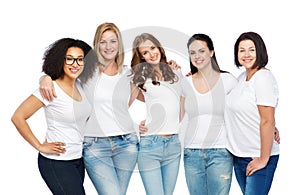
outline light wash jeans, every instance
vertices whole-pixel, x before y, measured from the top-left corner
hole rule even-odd
[[[90,178],[98,193],[98,194],[111,195],[125,195],[126,193],[131,176],[136,164],[138,151],[138,139],[136,134],[125,134],[127,135],[114,136],[102,138],[98,137],[85,137],[83,144],[83,157],[86,170]]]
[[[229,193],[232,179],[233,161],[233,157],[227,149],[223,148],[201,149],[194,149],[184,148],[184,161],[185,175],[188,188],[190,195],[228,195]]]
[[[272,182],[279,158],[279,155],[273,155],[275,156],[270,156],[270,158],[266,166],[262,169],[255,172],[254,173],[254,174],[250,176],[246,176],[246,168],[249,163],[252,159],[253,158],[246,158],[238,157],[234,156],[234,169],[236,178],[239,185],[244,195],[266,195],[268,194],[271,187]]]
[[[138,159],[138,166],[144,187],[147,195],[172,195],[175,187],[178,175],[179,168],[181,155],[181,145],[179,140],[178,135],[164,136],[149,135],[151,136],[141,136],[140,141]]]

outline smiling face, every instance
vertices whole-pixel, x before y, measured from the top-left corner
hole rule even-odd
[[[138,48],[139,52],[144,60],[148,63],[155,65],[159,64],[161,59],[161,54],[159,48],[153,44],[153,42],[149,40],[145,40],[147,41],[141,43]]]
[[[114,31],[108,30],[102,34],[99,44],[99,49],[100,53],[106,62],[109,62],[115,60],[116,57],[118,52],[119,46],[119,42],[117,36]]]
[[[71,79],[74,80],[82,73],[84,66],[78,64],[82,64],[82,60],[84,60],[84,53],[82,49],[77,47],[70,47],[67,51],[65,56],[64,67],[64,73],[66,74],[63,76]],[[73,63],[68,63],[71,62],[72,62],[73,59]]]
[[[211,56],[213,55],[213,51],[210,51],[205,41],[195,40],[190,45],[188,49],[189,49],[189,51],[190,59],[193,65],[199,70],[201,70],[208,67],[211,67]]]
[[[251,40],[244,40],[240,42],[238,48],[238,59],[239,63],[247,69],[251,69],[256,61],[256,48],[254,42]]]

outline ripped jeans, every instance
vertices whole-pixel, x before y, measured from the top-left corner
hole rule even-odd
[[[190,195],[197,195],[201,194],[214,195],[228,195],[229,193],[232,179],[233,161],[233,157],[230,152],[223,148],[200,149],[196,149],[184,148],[184,161],[185,175],[188,188]]]

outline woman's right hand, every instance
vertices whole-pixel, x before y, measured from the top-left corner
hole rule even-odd
[[[40,84],[39,90],[42,97],[48,101],[53,101],[53,99],[57,97],[53,84],[53,82],[50,76],[46,75],[45,75],[41,77],[40,80],[39,84]]]
[[[145,125],[145,120],[144,120],[140,122],[139,129],[139,133],[140,135],[148,132],[148,129]]]

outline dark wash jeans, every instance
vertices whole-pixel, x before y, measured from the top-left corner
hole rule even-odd
[[[45,182],[51,191],[55,195],[84,195],[85,191],[83,185],[84,177],[85,173],[84,166],[82,158],[73,160],[57,160],[49,159],[39,154],[38,157],[38,165],[40,173]]]
[[[253,175],[249,176],[246,176],[246,168],[248,164],[252,159],[253,158],[246,158],[238,157],[234,156],[234,170],[237,181],[244,195],[266,195],[268,194],[271,187],[272,182],[279,158],[279,155],[273,155],[275,156],[270,156],[270,158],[267,164],[263,169],[256,171]]]

